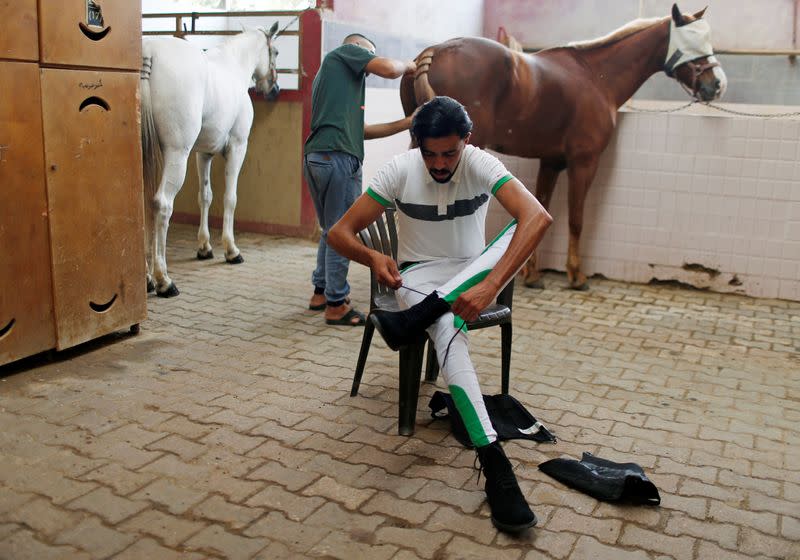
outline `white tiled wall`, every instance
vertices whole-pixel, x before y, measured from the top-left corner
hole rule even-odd
[[[625,281],[676,280],[716,291],[745,293],[753,296],[800,300],[800,121],[796,118],[767,119],[732,116],[695,105],[691,110],[669,114],[620,112],[616,134],[601,159],[600,168],[586,200],[581,245],[582,269],[587,275],[598,274]],[[555,221],[539,249],[542,267],[564,271],[568,241],[566,172],[559,179],[550,209]],[[386,140],[366,142],[365,184],[383,161],[407,147],[407,135],[398,135]],[[539,161],[498,155],[514,175],[533,190]],[[399,104],[396,90],[374,97],[368,94],[367,114],[391,114]],[[488,215],[487,236],[491,235],[509,220],[503,209],[494,203]],[[778,113],[782,108],[731,106],[739,111]]]

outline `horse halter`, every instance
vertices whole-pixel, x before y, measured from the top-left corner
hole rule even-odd
[[[273,87],[277,84],[277,71],[273,63],[272,56],[272,42],[273,36],[263,28],[258,28],[265,36],[267,43],[267,48],[270,59],[270,67],[267,75],[256,82],[256,86],[265,96],[273,88],[268,88],[270,79],[272,79]]]
[[[672,19],[670,23],[670,30],[669,43],[664,70],[668,77],[674,77],[675,70],[686,63],[692,73],[691,89],[681,82],[681,86],[695,99],[699,99],[698,91],[700,86],[698,78],[705,70],[720,66],[713,52],[710,40],[710,26],[705,20],[700,19],[678,27]],[[700,63],[696,60],[706,57],[706,62]]]

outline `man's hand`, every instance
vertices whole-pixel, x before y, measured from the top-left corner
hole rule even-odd
[[[415,73],[417,69],[417,66],[415,61],[411,60],[406,62],[406,67],[405,74],[407,75],[411,75]]]
[[[374,273],[378,282],[383,285],[396,290],[400,288],[402,284],[402,279],[394,259],[386,255],[378,253],[372,260],[370,267]]]
[[[451,307],[451,311],[468,322],[474,321],[482,311],[492,303],[493,303],[497,295],[497,291],[485,282],[481,282],[460,295]]]

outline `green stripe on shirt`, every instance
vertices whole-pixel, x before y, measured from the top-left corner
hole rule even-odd
[[[392,207],[392,202],[388,201],[379,195],[370,187],[368,187],[365,193],[385,207]]]
[[[496,182],[491,191],[492,195],[496,195],[496,192],[506,183],[514,177],[511,174],[505,176]]]

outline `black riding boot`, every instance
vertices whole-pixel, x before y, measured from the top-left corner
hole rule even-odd
[[[537,521],[536,517],[528,505],[521,491],[511,465],[498,441],[476,449],[486,481],[485,488],[490,509],[492,523],[498,529],[505,532],[516,533],[535,525]]]
[[[377,310],[370,315],[370,319],[389,347],[396,352],[401,347],[421,340],[425,330],[442,315],[450,310],[450,305],[434,291],[420,302],[403,311],[393,312]]]

